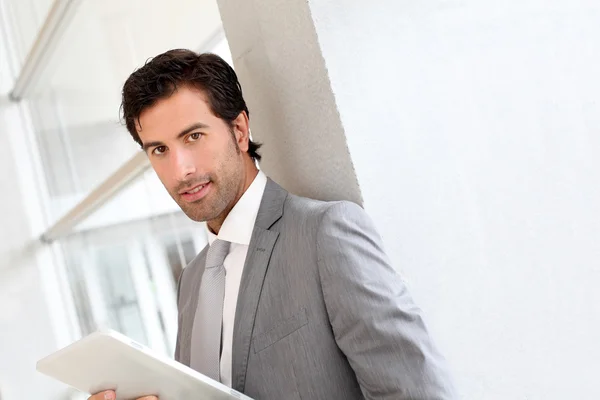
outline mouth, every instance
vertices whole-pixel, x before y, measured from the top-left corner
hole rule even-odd
[[[198,185],[186,190],[179,193],[182,199],[188,202],[192,202],[197,201],[205,197],[209,190],[212,184],[211,182],[206,182],[208,183]]]

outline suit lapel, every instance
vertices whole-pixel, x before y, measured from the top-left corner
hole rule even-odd
[[[279,234],[255,226],[249,249],[238,297],[234,327],[234,332],[232,354],[232,387],[239,391],[243,391],[254,323],[263,283],[272,251]]]
[[[283,205],[288,193],[275,183],[269,179],[267,183],[249,246],[239,291],[234,326],[232,356],[232,387],[240,392],[244,391],[246,375],[255,318],[265,277],[269,266],[269,261],[279,234],[278,232],[269,230],[276,221],[280,219],[283,214]]]

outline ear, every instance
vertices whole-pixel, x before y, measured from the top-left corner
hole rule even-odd
[[[249,133],[250,135],[249,126],[249,121],[247,113],[243,110],[234,121],[232,127],[235,137],[237,143],[239,148],[243,152],[247,152],[249,148]]]

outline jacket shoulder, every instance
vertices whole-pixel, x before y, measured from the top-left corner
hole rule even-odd
[[[324,221],[326,216],[331,215],[350,213],[360,213],[364,212],[360,205],[347,200],[335,201],[327,201],[317,200],[305,197],[289,194],[284,205],[284,210],[283,217],[289,219],[298,219],[307,220],[319,224]]]

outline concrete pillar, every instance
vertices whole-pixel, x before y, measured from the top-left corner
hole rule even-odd
[[[384,0],[367,2],[356,0],[218,0],[225,31],[250,110],[253,137],[265,143],[263,169],[292,192],[322,199],[349,199],[362,203],[379,228],[392,260],[408,281],[415,299],[422,308],[435,338],[451,363],[464,398],[585,398],[599,392],[589,371],[600,370],[600,348],[594,338],[600,337],[600,275],[596,266],[600,239],[600,160],[593,155],[600,150],[600,82],[594,67],[600,64],[600,29],[596,2],[589,0],[535,0],[499,2],[470,0],[419,2]]]
[[[295,193],[322,199],[333,199],[346,198],[360,203],[362,200],[335,97],[331,89],[325,61],[318,40],[308,1],[219,1],[221,15],[237,73],[242,83],[244,94],[250,110],[250,118],[253,137],[264,143],[262,168],[274,179]]]

